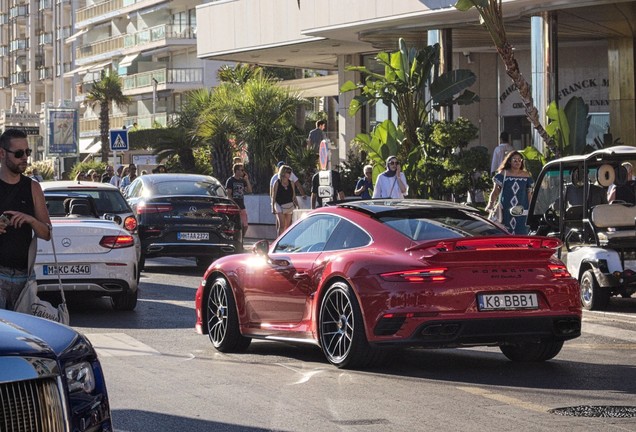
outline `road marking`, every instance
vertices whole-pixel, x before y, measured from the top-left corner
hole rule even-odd
[[[497,393],[493,393],[487,390],[475,387],[455,387],[458,389],[465,392],[493,400],[524,409],[542,413],[546,413],[552,408],[525,401],[512,397]]]
[[[606,337],[612,339],[617,339],[636,343],[636,332],[629,330],[620,329],[615,327],[595,324],[584,322],[582,326],[582,332]]]
[[[568,349],[581,349],[588,350],[592,349],[595,350],[636,350],[636,344],[630,343],[625,343],[605,344],[601,343],[595,344],[588,343],[566,342],[567,343],[563,346]]]
[[[124,333],[99,333],[95,334],[85,334],[101,357],[119,357],[128,356],[151,355],[160,355],[162,354],[145,344]]]

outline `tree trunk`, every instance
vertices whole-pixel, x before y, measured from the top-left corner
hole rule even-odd
[[[516,86],[521,97],[525,110],[527,118],[542,138],[555,157],[560,157],[559,152],[550,136],[544,128],[539,117],[538,111],[534,104],[530,86],[521,72],[513,52],[512,46],[508,43],[504,43],[501,47],[496,47],[506,67],[506,72]]]
[[[103,163],[108,163],[108,157],[110,148],[109,141],[109,131],[110,127],[109,120],[109,102],[101,102],[100,105],[100,128],[101,150],[101,159]]]
[[[212,164],[212,175],[223,184],[225,184],[226,179],[233,175],[232,168],[232,151],[230,145],[223,134],[223,137],[212,142],[211,146]]]

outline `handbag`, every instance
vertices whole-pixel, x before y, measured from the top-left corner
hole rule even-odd
[[[493,208],[490,213],[488,217],[489,220],[502,224],[503,224],[503,190],[505,183],[507,173],[504,169],[504,178],[502,184],[501,191],[498,198],[497,204]]]
[[[503,213],[502,206],[500,202],[499,201],[491,211],[488,218],[492,221],[495,222],[499,223],[503,223]]]
[[[35,235],[32,239],[29,250],[29,256],[28,279],[18,298],[14,307],[15,311],[28,314],[58,322],[67,325],[70,323],[70,317],[66,303],[61,277],[58,270],[58,276],[59,288],[62,301],[56,308],[50,303],[39,298],[37,294],[38,288],[34,269],[34,265],[37,248],[37,238]],[[52,232],[51,234],[51,240],[56,268],[59,268],[57,260]]]

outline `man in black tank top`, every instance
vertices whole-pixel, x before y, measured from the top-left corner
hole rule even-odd
[[[28,158],[32,152],[28,146],[27,136],[23,131],[15,129],[8,129],[0,137],[0,216],[0,275],[0,308],[12,310],[17,299],[28,278],[28,252],[30,243],[34,233],[38,237],[46,240],[50,240],[50,221],[43,193],[39,183],[23,175],[28,165]]]

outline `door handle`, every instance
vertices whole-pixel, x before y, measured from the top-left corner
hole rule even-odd
[[[309,274],[305,272],[299,272],[301,273],[296,273],[293,275],[293,279],[298,281],[305,280],[309,279]]]

